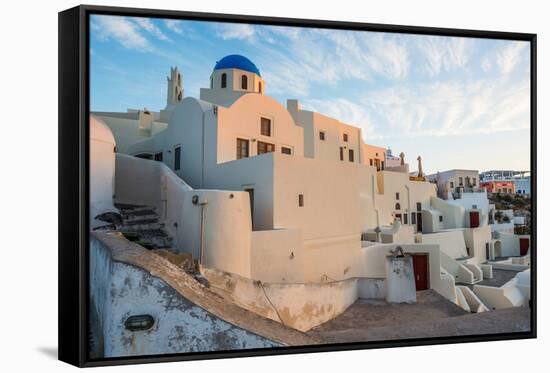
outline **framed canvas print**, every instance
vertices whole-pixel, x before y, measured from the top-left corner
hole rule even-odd
[[[536,35],[528,34],[122,8],[81,6],[59,13],[59,357],[77,366],[90,366],[529,338],[536,337],[536,116]]]

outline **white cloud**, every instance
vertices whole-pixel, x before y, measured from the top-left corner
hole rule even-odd
[[[251,41],[254,39],[255,31],[254,26],[247,24],[226,23],[222,23],[217,26],[217,34],[225,40],[234,39],[247,40]]]
[[[140,32],[136,23],[132,22],[125,17],[115,16],[107,16],[99,15],[92,18],[92,27],[99,37],[105,40],[114,39],[124,47],[130,49],[134,49],[144,51],[149,51],[153,49],[152,45],[148,41]]]
[[[451,37],[429,36],[416,36],[417,42],[416,44],[425,64],[420,68],[432,77],[444,72],[454,71],[465,68],[470,60],[473,41],[467,38]]]
[[[481,67],[484,72],[488,72],[492,67],[493,66],[489,58],[488,57],[484,57],[481,63]]]
[[[381,129],[383,137],[400,136],[446,136],[481,133],[492,133],[529,128],[530,122],[529,99],[529,80],[512,83],[488,80],[479,80],[467,82],[455,81],[402,86],[373,91],[363,97],[361,103],[367,106],[376,128]]]
[[[139,25],[142,29],[150,33],[160,40],[166,41],[170,39],[148,18],[133,18],[134,22]]]
[[[284,38],[279,48],[269,44],[254,43],[260,50],[258,63],[268,83],[268,92],[303,97],[308,96],[315,85],[321,86],[326,85],[334,87],[341,81],[353,79],[363,81],[371,81],[375,75],[386,79],[392,79],[401,80],[407,76],[409,69],[409,60],[408,51],[404,43],[393,36],[374,35],[363,33],[342,31],[336,32],[325,30],[316,29],[310,30],[290,31],[284,34]],[[265,36],[255,29],[254,38],[259,40]]]
[[[181,21],[168,19],[164,21],[165,26],[170,30],[178,34],[183,34],[183,30],[181,26]]]
[[[524,53],[528,45],[527,42],[510,42],[498,52],[496,56],[496,62],[502,74],[509,74],[514,70],[521,60],[523,56],[522,53]]]

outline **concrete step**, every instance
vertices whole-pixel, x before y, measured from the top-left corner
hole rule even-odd
[[[150,212],[141,214],[136,215],[132,214],[122,216],[122,220],[123,224],[130,225],[134,222],[147,221],[156,222],[160,219],[159,218],[157,214],[153,212]]]
[[[156,209],[157,208],[151,207],[141,207],[141,208],[125,210],[124,209],[122,214],[123,216],[132,217],[142,216],[153,215],[158,216]]]
[[[168,248],[172,247],[173,243],[173,238],[161,229],[153,229],[151,230],[126,230],[122,231],[122,232],[126,238],[143,246],[150,249],[153,248]]]
[[[138,209],[142,208],[146,208],[148,206],[142,205],[129,204],[119,203],[114,203],[115,207],[120,211],[126,211]]]
[[[157,219],[142,219],[140,220],[128,221],[124,221],[120,227],[119,225],[119,229],[124,230],[153,230],[162,229],[165,225],[164,223],[160,223]]]

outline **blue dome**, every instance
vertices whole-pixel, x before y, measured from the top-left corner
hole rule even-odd
[[[261,76],[260,72],[256,65],[251,61],[247,58],[241,55],[229,55],[224,57],[219,61],[215,64],[214,70],[227,69],[236,68],[234,69],[239,69],[257,74],[259,76]]]

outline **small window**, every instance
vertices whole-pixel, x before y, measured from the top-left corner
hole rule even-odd
[[[224,72],[221,76],[221,88],[226,88],[227,86],[227,74],[225,73]]]
[[[321,141],[325,141],[325,132],[321,131],[319,133],[319,138]]]
[[[163,153],[161,152],[154,154],[154,159],[155,161],[159,161],[162,162],[163,160]]]
[[[422,205],[419,201],[416,205],[418,213],[419,212],[423,211],[422,210]]]
[[[343,136],[343,140],[344,142],[348,142],[348,134],[345,134],[344,132]]]
[[[340,160],[343,161],[344,159],[344,151],[343,147],[340,147]]]
[[[239,159],[249,157],[249,140],[237,138],[237,159]]]
[[[178,170],[180,169],[181,155],[181,146],[180,148],[179,146],[175,148],[174,170]]]
[[[476,178],[472,178],[472,185],[475,186],[476,186]]]
[[[284,154],[291,155],[292,153],[292,149],[288,147],[283,147],[285,146],[281,147],[281,153]]]
[[[403,220],[404,224],[408,224],[408,214],[404,214],[403,216]]]
[[[153,156],[151,154],[147,153],[141,153],[143,154],[139,154],[135,155],[135,157],[143,159],[147,159],[149,160],[153,159]]]
[[[477,204],[473,204],[472,207],[472,209],[477,209],[477,207],[478,209]]]
[[[395,197],[396,195],[396,200],[399,200],[400,199],[400,195],[399,192],[396,192]]]
[[[258,155],[271,152],[274,152],[275,148],[275,146],[274,144],[258,141],[257,144],[257,153]]]
[[[411,215],[411,224],[414,224],[412,225],[416,224],[416,213],[413,212]]]
[[[267,118],[261,117],[261,135],[266,136],[271,136],[272,131],[271,130],[271,119]]]
[[[299,206],[299,207],[303,207],[304,205],[304,196],[303,194],[299,194],[298,198]]]
[[[248,83],[248,79],[246,75],[242,75],[241,78],[241,88],[243,89],[247,89]]]
[[[454,188],[454,182],[451,181],[450,184],[450,188]]]
[[[374,164],[373,159],[370,159],[370,166],[373,166]]]
[[[441,215],[439,215],[439,222],[443,222],[443,216]]]
[[[262,92],[262,82],[259,82],[258,84],[258,88],[260,95]]]
[[[463,186],[463,177],[459,177],[459,186]]]
[[[350,162],[354,162],[354,150],[350,149],[349,150],[349,160]]]
[[[395,210],[400,210],[400,204],[398,203],[396,203],[395,208]]]

